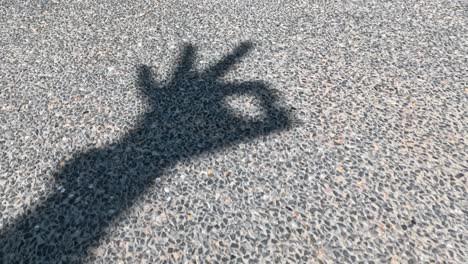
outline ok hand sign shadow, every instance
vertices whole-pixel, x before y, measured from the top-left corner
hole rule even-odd
[[[158,131],[165,134],[164,147],[174,155],[191,155],[201,152],[227,146],[236,142],[286,128],[289,124],[290,119],[285,111],[276,106],[277,99],[265,83],[258,81],[226,83],[221,79],[248,51],[251,47],[251,43],[243,43],[215,65],[200,73],[194,71],[193,67],[195,52],[194,46],[189,45],[184,48],[178,65],[171,80],[167,83],[159,84],[153,80],[153,76],[149,67],[143,65],[139,69],[139,87],[149,103],[151,110],[143,118],[146,127],[150,123],[157,124]],[[244,95],[256,98],[257,106],[263,111],[259,119],[249,119],[236,114],[226,105],[226,98]]]
[[[56,181],[55,192],[0,231],[0,263],[70,263],[82,261],[90,247],[97,244],[105,229],[139,197],[164,171],[183,158],[190,158],[208,151],[215,151],[252,138],[288,128],[291,120],[287,112],[276,104],[277,98],[263,82],[224,83],[221,79],[247,52],[252,46],[247,43],[243,43],[219,62],[200,73],[193,71],[195,49],[191,46],[186,46],[170,81],[158,83],[154,79],[149,66],[139,66],[137,85],[142,96],[148,103],[149,108],[132,131],[117,142],[104,147],[77,154],[56,173]],[[226,105],[226,98],[238,95],[249,95],[256,98],[263,114],[259,119],[247,119],[236,114]]]

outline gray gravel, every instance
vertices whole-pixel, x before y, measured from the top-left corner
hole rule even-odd
[[[30,1],[23,3],[8,0],[0,2],[0,263],[55,263],[59,262],[124,263],[222,263],[226,262],[245,263],[465,263],[468,258],[467,125],[468,66],[467,5],[466,1],[329,1],[325,0],[253,1],[242,0],[164,1]]]

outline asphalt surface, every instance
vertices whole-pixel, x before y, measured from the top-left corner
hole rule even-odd
[[[315,0],[267,1],[71,1],[29,1],[25,3],[0,1],[0,263],[177,263],[466,263],[468,257],[467,133],[468,52],[467,1],[337,1]]]

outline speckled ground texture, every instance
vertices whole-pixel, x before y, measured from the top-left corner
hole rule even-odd
[[[295,0],[283,1],[215,0],[187,1],[87,1],[2,1],[0,7],[0,262],[5,263],[175,263],[434,263],[464,263],[468,260],[467,135],[467,17],[467,1],[359,1]],[[203,109],[233,113],[229,120],[261,120],[263,110],[256,92],[217,97],[191,91],[214,84],[200,74],[186,82],[168,84],[184,49],[193,45],[193,73],[204,71],[241,46],[249,46],[215,83],[219,89],[243,87],[245,83],[263,90],[288,117],[288,126],[277,125],[268,130],[259,123],[259,130],[235,138],[232,122],[227,125]],[[138,92],[138,79],[146,75],[178,92],[160,92],[171,99],[163,102],[167,110],[151,126],[160,136],[137,134],[139,121],[148,115],[148,101]],[[172,136],[175,122],[181,128],[197,123],[198,135]],[[185,109],[195,108],[205,120],[196,123]],[[215,147],[197,145],[203,136],[205,132]],[[224,98],[224,104],[209,101],[214,98]],[[175,113],[188,114],[182,122]],[[188,103],[180,98],[190,92]]]

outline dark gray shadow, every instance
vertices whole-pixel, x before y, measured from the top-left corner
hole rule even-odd
[[[138,69],[138,86],[143,97],[150,105],[149,111],[142,116],[135,129],[116,143],[102,148],[78,154],[56,174],[57,184],[64,187],[52,195],[22,216],[12,225],[6,227],[0,233],[0,259],[5,263],[33,263],[80,262],[86,255],[88,249],[98,241],[104,230],[116,216],[127,208],[166,170],[182,159],[193,157],[202,153],[215,151],[260,136],[289,128],[292,119],[286,111],[278,106],[276,97],[264,82],[245,82],[225,83],[220,78],[232,68],[251,48],[251,43],[243,43],[230,54],[202,73],[195,72],[193,68],[195,49],[189,45],[185,47],[170,82],[159,83],[154,80],[150,67],[141,65]],[[227,96],[248,94],[257,98],[265,114],[264,118],[255,120],[242,118],[234,114],[224,103]]]

